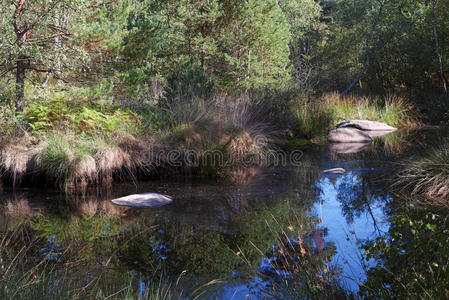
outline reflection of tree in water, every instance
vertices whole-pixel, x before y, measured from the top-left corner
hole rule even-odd
[[[260,262],[262,256],[256,248],[267,249],[273,244],[273,235],[267,228],[268,225],[277,230],[285,221],[291,213],[290,203],[281,201],[270,207],[262,207],[256,211],[247,211],[245,216],[228,220],[228,224],[192,224],[182,223],[168,215],[163,215],[153,218],[141,218],[119,236],[120,259],[123,263],[128,264],[133,268],[143,269],[149,266],[159,266],[169,273],[176,275],[187,269],[189,273],[206,274],[228,274],[241,267],[246,268],[245,261],[235,253],[241,252],[245,254],[245,259],[254,264]],[[149,228],[156,226],[156,230],[138,234],[142,228]]]
[[[283,199],[264,206],[262,201],[246,201],[244,195],[236,193],[237,198],[228,197],[227,205],[231,206],[235,211],[245,211],[235,217],[223,219],[220,224],[190,224],[182,222],[169,213],[153,214],[135,214],[125,209],[120,212],[128,215],[118,217],[118,212],[101,202],[77,201],[71,204],[73,209],[72,214],[65,209],[59,214],[46,212],[32,216],[15,215],[21,206],[27,207],[24,211],[29,212],[28,206],[23,204],[26,199],[21,199],[15,208],[10,204],[11,217],[23,218],[20,228],[31,238],[36,240],[31,254],[42,260],[41,251],[46,245],[48,237],[52,242],[61,244],[57,252],[60,262],[70,263],[80,261],[85,267],[77,267],[77,276],[83,272],[107,272],[126,272],[136,270],[149,277],[165,274],[176,277],[185,270],[190,274],[197,274],[218,277],[231,274],[235,270],[245,273],[253,266],[258,266],[265,256],[272,257],[281,253],[268,251],[275,245],[283,254],[285,264],[277,266],[295,274],[295,279],[302,272],[311,278],[313,270],[314,280],[325,280],[328,270],[325,264],[333,254],[332,245],[325,243],[325,232],[315,229],[316,219],[303,217],[307,208],[298,209]],[[286,246],[287,236],[280,238],[286,230],[290,241],[300,238],[302,242],[290,248]],[[301,217],[295,219],[297,224],[293,231],[289,230],[294,211],[302,213]],[[299,264],[295,264],[295,255],[299,255]],[[317,281],[321,286],[325,281]]]
[[[278,234],[275,245],[268,251],[263,259],[260,269],[262,278],[268,282],[267,286],[262,292],[274,298],[280,299],[287,298],[292,299],[329,296],[333,296],[339,293],[339,287],[336,280],[340,270],[329,265],[333,257],[336,253],[336,248],[334,243],[324,241],[327,234],[327,229],[317,228],[318,220],[314,218],[302,217],[300,222],[295,228],[291,225],[286,228],[286,230]]]
[[[336,192],[336,199],[341,205],[342,212],[348,223],[353,223],[355,218],[359,218],[363,214],[367,214],[373,221],[376,230],[378,230],[377,223],[373,210],[377,203],[387,204],[390,200],[390,196],[388,194],[388,189],[380,184],[382,174],[374,174],[366,173],[356,174],[353,172],[349,172],[339,178],[323,179],[317,186],[322,189],[326,185],[332,185]]]

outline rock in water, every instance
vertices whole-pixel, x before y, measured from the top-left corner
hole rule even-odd
[[[342,174],[346,173],[346,170],[342,168],[334,168],[332,169],[328,169],[323,171],[324,173],[335,174]]]
[[[144,193],[140,194],[136,194],[123,197],[112,200],[113,203],[117,205],[124,206],[144,208],[153,207],[157,207],[165,205],[170,203],[174,200],[170,197],[165,195],[154,193]]]
[[[372,138],[366,133],[360,130],[352,128],[338,128],[330,131],[328,135],[328,139],[330,142],[337,143],[368,143],[372,142]]]
[[[342,154],[357,153],[362,151],[367,148],[371,145],[371,141],[366,143],[335,143],[329,144],[329,148],[331,152],[341,153]]]
[[[362,120],[351,120],[344,122],[337,127],[340,128],[355,128],[360,130],[369,131],[392,131],[397,130],[397,129],[386,124],[381,122],[376,121]]]

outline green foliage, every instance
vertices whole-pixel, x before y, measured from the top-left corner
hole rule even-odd
[[[322,16],[322,10],[320,5],[317,1],[311,0],[280,0],[279,4],[290,26],[291,35],[290,48],[290,63],[292,67],[292,75],[301,90],[313,89],[317,83],[317,72],[316,63],[320,40],[319,29],[323,25],[319,23]]]
[[[289,30],[284,17],[276,1],[247,0],[243,1],[193,1],[156,1],[148,3],[136,18],[130,24],[130,33],[126,40],[123,50],[126,63],[122,77],[125,82],[134,86],[142,83],[148,88],[156,81],[166,82],[175,79],[175,85],[171,84],[172,88],[178,89],[177,83],[185,86],[184,88],[194,89],[190,82],[196,78],[192,76],[183,82],[182,76],[174,75],[190,69],[196,72],[199,85],[206,77],[223,90],[255,88],[279,83],[282,79],[287,77]]]
[[[432,19],[431,8],[431,1],[385,1],[383,13],[377,25],[369,46],[368,53],[370,57],[370,63],[360,83],[362,89],[370,89],[378,91],[388,89],[398,89],[435,90],[441,87],[438,71],[437,57],[435,53],[433,31],[432,26],[435,20],[437,31],[439,36],[447,36],[448,31],[447,22],[449,1],[437,1],[436,12],[436,20]],[[374,0],[367,1],[357,0],[337,1],[332,12],[332,22],[328,27],[326,43],[321,52],[320,59],[325,67],[322,83],[328,88],[335,89],[342,89],[346,88],[351,79],[362,69],[366,57],[365,44],[379,10],[379,2]],[[447,52],[449,45],[448,40],[444,38],[440,42],[440,52]],[[446,72],[449,61],[447,57],[442,61]]]
[[[360,287],[360,296],[372,299],[377,298],[389,298],[393,297],[413,299],[439,299],[446,298],[449,294],[449,274],[448,270],[449,266],[449,220],[445,211],[436,211],[432,209],[427,211],[417,210],[412,208],[395,216],[391,224],[388,236],[383,236],[365,244],[361,247],[365,252],[366,261],[372,258],[377,259],[378,265],[368,270],[368,278]]]
[[[141,128],[142,118],[128,109],[124,110],[117,106],[113,107],[103,107],[82,103],[76,104],[73,102],[68,101],[63,98],[56,98],[49,101],[41,101],[34,103],[28,107],[24,113],[24,120],[34,134],[42,134],[53,130],[66,131],[71,131],[78,134],[82,133],[91,134],[101,133],[105,134],[120,130],[126,132],[137,134]]]
[[[16,112],[14,107],[10,104],[4,103],[0,105],[0,126],[1,132],[0,137],[11,137],[21,135],[21,129],[24,129],[23,115]]]

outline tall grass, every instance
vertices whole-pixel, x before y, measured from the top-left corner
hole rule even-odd
[[[142,135],[138,138],[128,133],[117,130],[101,132],[95,132],[90,126],[88,131],[79,133],[71,130],[57,131],[41,128],[34,136],[27,135],[5,142],[0,148],[0,167],[7,183],[20,184],[23,178],[38,178],[41,174],[45,183],[65,189],[82,188],[92,185],[109,184],[115,179],[124,180],[135,180],[141,177],[158,175],[169,176],[175,174],[209,176],[226,176],[229,169],[244,162],[248,164],[264,162],[273,158],[274,141],[277,133],[255,113],[250,105],[245,100],[238,98],[231,102],[216,100],[207,103],[193,99],[186,103],[172,104],[170,116],[161,124],[158,132],[152,136]]]
[[[5,138],[0,147],[0,169],[4,179],[13,185],[33,181],[21,179],[35,179],[44,174],[44,181],[60,188],[83,188],[87,186],[109,184],[115,180],[135,180],[139,178],[158,175],[207,176],[227,176],[229,170],[238,165],[246,165],[272,163],[276,158],[276,145],[278,137],[285,136],[311,139],[325,135],[328,130],[347,119],[367,119],[381,121],[397,127],[413,123],[412,110],[403,99],[393,96],[383,98],[350,96],[341,97],[336,94],[329,94],[316,99],[303,100],[291,107],[291,99],[271,99],[277,95],[254,95],[255,99],[244,97],[215,96],[205,101],[197,98],[179,99],[151,112],[148,121],[144,122],[143,117],[133,112],[116,108],[103,112],[100,107],[94,106],[84,109],[60,99],[35,103],[26,110],[22,124],[29,132],[24,131],[20,137]],[[280,103],[277,109],[273,103]],[[51,104],[57,104],[55,109]]]
[[[296,133],[302,137],[309,139],[319,136],[325,135],[329,128],[332,122],[333,117],[331,109],[327,106],[319,103],[304,102],[301,106],[296,112],[296,125],[294,129]]]
[[[444,200],[446,203],[449,198],[449,143],[446,143],[433,150],[426,156],[414,162],[407,163],[404,168],[399,174],[399,178],[396,183],[406,189],[411,190],[411,193],[415,195],[422,195],[434,199]]]
[[[167,127],[160,134],[161,141],[184,154],[193,151],[196,155],[196,170],[205,175],[212,175],[222,174],[232,167],[245,161],[250,164],[252,162],[256,163],[264,160],[274,148],[274,143],[277,134],[276,130],[262,119],[243,98],[233,99],[217,99],[206,103],[196,100],[186,103],[172,106],[171,110],[173,113]],[[219,157],[211,158],[210,153],[216,153]],[[187,168],[192,171],[191,167]]]
[[[308,99],[297,104],[295,109],[296,121],[295,132],[297,136],[309,138],[320,136],[325,134],[329,129],[333,128],[345,120],[364,119],[383,122],[394,127],[410,127],[418,124],[414,109],[411,105],[407,103],[404,99],[394,95],[388,95],[384,97],[369,97],[350,95],[342,97],[335,93],[331,93],[315,99]]]

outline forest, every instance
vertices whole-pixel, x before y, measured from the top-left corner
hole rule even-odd
[[[449,124],[449,0],[42,0],[0,0],[0,205],[5,214],[0,219],[0,297],[31,300],[36,294],[46,299],[226,299],[230,296],[212,288],[226,274],[243,274],[238,280],[263,280],[265,288],[244,289],[248,297],[275,299],[370,298],[398,297],[428,299],[449,297],[449,218],[449,146],[447,128]],[[306,214],[318,204],[321,213],[328,190],[334,188],[346,221],[352,225],[361,213],[368,213],[378,234],[366,236],[358,247],[364,277],[347,284],[338,277],[333,258],[341,254],[330,227],[321,229],[323,218]],[[174,208],[147,216],[147,211],[121,210],[108,202],[112,198],[126,193],[160,191],[174,196]],[[331,132],[355,120],[382,122],[396,131],[383,137],[369,135],[367,143],[332,143]],[[289,192],[301,188],[301,199],[291,199],[267,179],[279,176]],[[380,202],[389,226],[381,231],[374,206]],[[243,199],[235,193],[246,188],[258,200]],[[200,214],[215,214],[212,222],[195,221]],[[332,239],[324,247],[318,246],[317,237]],[[93,262],[102,264],[102,271],[86,269]],[[252,190],[257,188],[272,196],[262,196]],[[342,175],[328,173],[343,166]],[[178,284],[182,276],[189,277],[188,283]],[[352,131],[364,131],[357,122]],[[38,255],[44,245],[46,256]],[[285,162],[285,157],[301,160]],[[57,289],[47,283],[57,281]],[[208,190],[212,198],[203,199]],[[297,179],[296,187],[288,178]]]

